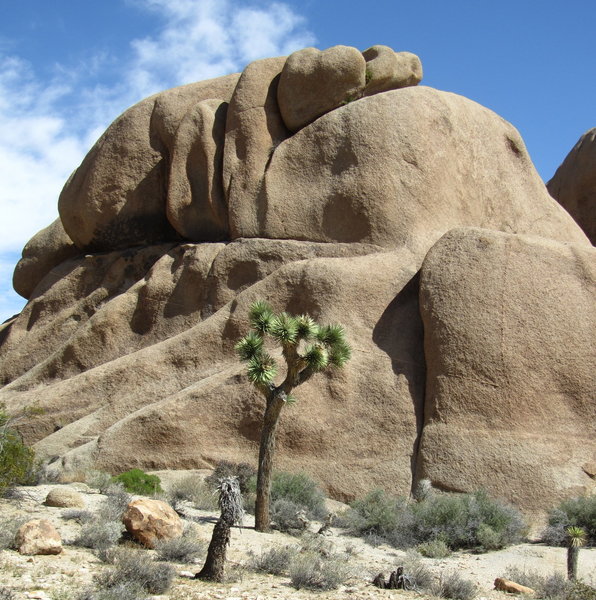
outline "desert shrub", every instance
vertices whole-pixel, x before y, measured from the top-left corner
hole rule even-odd
[[[343,520],[353,532],[366,537],[372,535],[381,536],[397,548],[409,548],[432,540],[442,540],[450,549],[473,548],[484,550],[501,548],[521,540],[526,528],[521,514],[512,507],[490,498],[483,491],[472,494],[451,494],[431,495],[417,503],[407,503],[404,499],[391,497],[377,489],[363,499],[353,503],[350,510]]]
[[[429,569],[422,561],[417,553],[412,550],[409,550],[400,562],[404,569],[404,574],[406,574],[412,583],[415,589],[420,590],[428,590],[432,586],[434,579],[432,572]]]
[[[73,543],[74,545],[97,550],[105,550],[114,546],[118,543],[122,535],[124,528],[120,522],[112,521],[99,520],[84,524]]]
[[[113,477],[108,473],[103,471],[97,470],[90,470],[85,473],[85,483],[91,487],[98,490],[102,493],[106,493],[108,489],[113,483]]]
[[[374,490],[362,499],[354,501],[351,505],[351,509],[342,515],[340,524],[356,534],[366,538],[372,534],[383,537],[395,530],[396,523],[404,512],[405,504],[405,499],[391,497],[382,490]]]
[[[451,551],[444,541],[440,539],[435,539],[418,545],[416,549],[424,557],[440,559],[441,558],[445,558],[451,555]]]
[[[161,561],[171,561],[181,563],[192,563],[197,558],[205,552],[205,544],[197,538],[193,528],[187,527],[181,536],[167,540],[161,540],[156,543],[157,559]]]
[[[294,546],[286,545],[271,548],[251,557],[249,565],[253,570],[274,575],[281,575],[287,573],[289,564],[298,553],[298,548]]]
[[[299,535],[306,529],[308,522],[304,519],[300,517],[300,513],[304,510],[301,506],[283,498],[274,501],[271,507],[271,519],[278,530],[295,535]]]
[[[113,481],[122,483],[127,492],[140,495],[153,495],[157,493],[163,493],[161,486],[161,482],[159,477],[155,475],[151,475],[146,473],[140,469],[135,468],[113,477]]]
[[[449,598],[455,600],[472,600],[478,594],[478,588],[473,582],[464,578],[458,572],[453,572],[446,574],[441,574],[438,581],[434,582],[430,588],[431,593],[436,596],[442,598]]]
[[[94,589],[90,588],[85,590],[79,595],[78,600],[144,600],[149,597],[144,587],[136,582],[124,582],[109,588],[103,589]]]
[[[224,460],[220,460],[216,465],[214,470],[209,476],[205,478],[205,482],[213,489],[217,488],[220,479],[228,477],[237,477],[241,493],[245,496],[250,492],[252,487],[251,480],[256,476],[257,470],[248,463],[236,463]]]
[[[4,411],[4,407],[0,403],[0,496],[4,495],[13,485],[26,485],[35,483],[36,475],[38,468],[33,450],[25,445],[19,433],[11,427],[10,417]]]
[[[85,524],[90,522],[95,519],[94,515],[90,511],[79,509],[68,509],[61,514],[61,518],[65,520],[73,520],[81,524]]]
[[[509,566],[505,571],[504,576],[510,580],[535,590],[537,597],[547,600],[575,600],[573,597],[573,589],[579,589],[574,583],[567,580],[562,573],[557,572],[548,575],[544,575],[534,570],[526,570],[513,566]],[[587,600],[589,595],[579,595],[576,600]]]
[[[181,502],[189,502],[197,508],[201,510],[217,510],[217,497],[210,485],[206,483],[200,475],[190,475],[174,482],[170,487],[166,495],[167,502],[177,511],[181,508]]]
[[[542,533],[542,539],[552,545],[565,545],[567,540],[567,536],[565,531],[567,527],[574,526],[581,527],[587,533],[587,546],[596,546],[596,495],[580,497],[563,501],[559,506],[550,512],[548,521],[549,525],[546,531]]]
[[[31,519],[24,517],[17,518],[4,518],[0,520],[0,550],[10,549],[14,548],[16,535],[20,527]]]
[[[298,554],[292,560],[289,567],[289,573],[292,586],[297,589],[322,590],[329,590],[336,589],[345,581],[349,574],[349,569],[346,559],[336,555],[324,556],[318,553],[310,551]]]
[[[106,497],[103,501],[99,510],[98,517],[99,520],[108,521],[116,521],[120,522],[122,515],[126,509],[132,498],[130,494],[125,489],[122,483],[112,483],[105,491]]]
[[[284,500],[289,501],[305,509],[311,517],[321,517],[325,515],[325,495],[315,481],[307,475],[303,473],[295,473],[278,472],[272,477],[271,494],[271,500],[272,504],[279,500]]]
[[[98,589],[111,589],[124,584],[136,584],[151,594],[162,594],[168,590],[175,575],[175,570],[171,565],[160,562],[154,562],[144,551],[132,550],[118,552],[115,558],[114,566],[96,575],[95,580]]]
[[[17,597],[14,591],[10,588],[2,586],[0,586],[0,600],[17,600]]]

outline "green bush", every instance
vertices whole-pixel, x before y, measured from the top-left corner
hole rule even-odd
[[[337,589],[345,580],[349,576],[349,571],[347,563],[345,559],[334,555],[324,556],[314,552],[307,551],[296,555],[290,564],[289,569],[291,584],[295,589],[324,590]]]
[[[354,533],[365,537],[380,536],[396,547],[410,548],[429,541],[440,540],[451,549],[468,548],[482,550],[496,549],[520,541],[523,537],[526,527],[521,514],[513,508],[490,498],[483,491],[472,494],[434,494],[419,502],[409,503],[402,498],[393,498],[378,489],[362,499],[353,503],[349,512],[342,520]]]
[[[95,576],[96,586],[101,590],[108,590],[125,585],[138,586],[151,594],[162,594],[168,590],[175,575],[175,570],[171,565],[153,561],[145,552],[137,550],[122,550],[114,556],[114,567],[101,572]]]
[[[122,483],[125,489],[132,494],[145,495],[153,495],[159,493],[163,493],[163,489],[161,487],[161,482],[158,476],[145,473],[141,469],[135,468],[114,477],[113,480],[116,482]]]
[[[287,545],[287,546],[273,547],[266,551],[262,551],[259,555],[253,555],[250,561],[250,567],[256,571],[276,575],[282,575],[288,572],[289,563],[298,555],[298,547]]]
[[[311,517],[319,518],[325,515],[325,495],[315,481],[303,473],[295,473],[278,472],[272,477],[271,496],[271,500],[272,504],[279,500],[287,500],[294,504],[304,508]]]
[[[416,549],[423,556],[429,558],[437,558],[435,559],[445,558],[451,555],[451,551],[444,541],[439,539],[435,539],[418,545]]]
[[[552,545],[565,545],[567,542],[566,528],[570,526],[581,527],[587,533],[587,546],[596,546],[596,495],[580,497],[563,501],[560,505],[549,514],[549,527],[543,532],[542,539],[546,542]]]
[[[205,544],[197,538],[195,531],[192,527],[186,527],[182,535],[172,539],[159,540],[156,544],[156,548],[157,559],[161,561],[170,561],[189,564],[205,552]]]
[[[464,578],[456,572],[446,574],[442,574],[437,582],[432,585],[430,589],[432,594],[440,598],[447,598],[455,600],[473,600],[478,592],[477,586],[471,581]]]
[[[35,482],[35,475],[37,468],[34,451],[23,443],[22,439],[19,433],[10,426],[10,420],[8,415],[4,412],[3,405],[0,405],[0,496],[4,495],[10,488],[16,485],[27,485]]]

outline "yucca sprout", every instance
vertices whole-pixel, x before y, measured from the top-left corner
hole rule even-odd
[[[247,372],[249,380],[265,396],[266,404],[260,447],[255,520],[255,529],[266,532],[270,526],[269,511],[272,465],[275,442],[275,433],[282,407],[286,404],[293,404],[296,400],[291,391],[328,366],[342,368],[351,356],[351,350],[345,338],[345,329],[340,325],[319,325],[308,315],[293,316],[285,312],[275,313],[266,301],[258,301],[250,306],[249,319],[252,330],[236,343],[235,349],[241,360],[247,362]],[[281,347],[283,358],[286,364],[286,374],[284,380],[276,385],[274,380],[279,370],[275,358],[264,349],[266,335]]]

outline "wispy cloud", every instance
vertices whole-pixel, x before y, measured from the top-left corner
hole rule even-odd
[[[242,70],[247,63],[260,57],[286,54],[315,42],[303,18],[283,3],[259,3],[252,6],[238,0],[127,0],[141,10],[153,11],[161,19],[161,28],[152,35],[129,41],[129,54],[124,57],[114,57],[102,51],[75,65],[57,65],[52,79],[42,78],[32,65],[16,56],[1,52],[10,44],[0,44],[0,180],[2,184],[0,191],[0,322],[21,308],[22,303],[11,290],[10,277],[16,254],[33,234],[57,218],[56,199],[65,181],[98,136],[113,119],[130,105],[152,93],[178,85]]]

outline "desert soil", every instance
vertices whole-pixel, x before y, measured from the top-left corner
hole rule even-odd
[[[346,535],[339,529],[334,529],[327,539],[337,551],[350,553],[351,576],[340,589],[327,592],[313,592],[292,589],[287,576],[273,576],[254,573],[248,567],[250,555],[277,545],[295,544],[297,539],[279,532],[265,534],[254,532],[252,516],[247,515],[243,527],[233,529],[227,569],[233,581],[225,584],[213,584],[190,579],[201,568],[202,561],[189,565],[175,564],[178,575],[167,595],[159,598],[175,600],[204,600],[208,599],[237,600],[302,599],[315,598],[319,600],[335,599],[404,598],[427,598],[418,593],[377,589],[369,583],[376,574],[383,572],[386,576],[399,565],[404,552],[385,545],[372,547],[361,539]],[[0,584],[14,589],[18,598],[62,600],[74,600],[79,591],[92,584],[94,574],[107,567],[96,558],[90,550],[69,545],[76,536],[80,526],[73,521],[64,520],[61,516],[66,509],[45,506],[43,502],[49,490],[63,484],[83,494],[88,511],[96,511],[103,499],[103,495],[81,483],[70,483],[18,488],[22,493],[20,499],[0,499],[0,515],[3,519],[50,519],[63,538],[64,551],[58,556],[24,556],[13,550],[0,550]],[[441,573],[455,571],[478,584],[480,590],[477,599],[504,599],[508,596],[493,589],[494,579],[503,575],[509,565],[549,574],[566,569],[566,549],[534,544],[520,544],[503,550],[484,554],[458,552],[445,559],[422,559],[437,576]],[[580,554],[579,574],[587,583],[596,584],[596,549],[583,549]],[[208,543],[217,514],[203,511],[192,511],[200,539]],[[319,524],[313,523],[311,529],[317,531]]]

